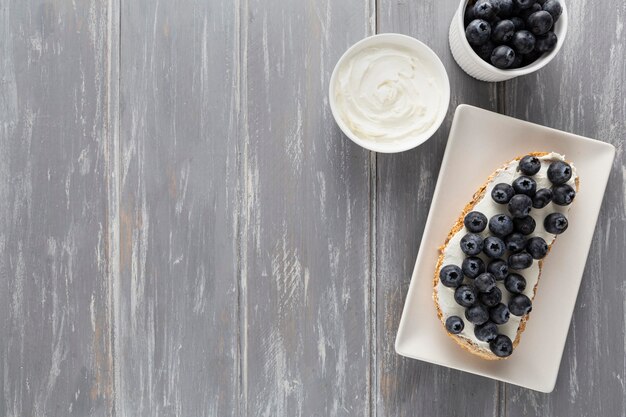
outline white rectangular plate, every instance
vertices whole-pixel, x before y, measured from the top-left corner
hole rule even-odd
[[[554,388],[577,295],[616,148],[609,144],[519,120],[467,105],[460,105],[456,110],[433,199],[401,319],[395,345],[397,354],[488,377],[543,392],[551,392]],[[554,151],[563,155],[575,165],[580,178],[580,189],[570,211],[568,231],[558,237],[545,261],[529,321],[520,343],[510,358],[499,361],[487,361],[465,351],[448,336],[437,316],[432,297],[432,284],[438,252],[453,224],[480,185],[484,183],[492,172],[505,163],[517,157],[533,151]]]

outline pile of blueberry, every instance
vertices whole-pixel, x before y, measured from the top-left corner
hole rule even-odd
[[[491,351],[499,357],[509,356],[514,348],[508,336],[498,333],[498,326],[507,323],[511,314],[521,317],[529,313],[532,307],[531,300],[523,293],[526,288],[526,280],[520,273],[531,266],[534,260],[544,259],[548,251],[548,245],[542,237],[532,235],[536,227],[536,221],[529,215],[532,209],[542,209],[551,202],[562,207],[571,204],[577,192],[567,183],[572,178],[572,167],[563,161],[552,162],[547,169],[547,176],[553,187],[537,190],[537,182],[532,178],[541,169],[541,161],[536,157],[529,155],[522,158],[517,169],[522,173],[511,184],[499,183],[492,188],[491,197],[498,205],[506,205],[509,214],[497,214],[489,219],[482,213],[475,211],[469,212],[464,219],[464,225],[468,232],[461,240],[460,247],[466,256],[461,265],[445,265],[440,271],[439,277],[442,284],[455,290],[454,297],[456,302],[465,308],[465,319],[474,325],[474,333],[477,339],[489,343]],[[543,226],[547,232],[557,235],[562,233],[568,228],[568,219],[561,213],[556,212],[546,215]],[[465,327],[464,320],[456,315],[446,319],[446,329],[453,334],[459,334]],[[498,287],[497,282],[503,282],[505,288],[511,295],[508,305],[502,303],[502,290]]]
[[[466,38],[474,50],[482,59],[500,69],[511,69],[525,66],[533,62],[543,54],[552,51],[557,43],[557,37],[553,30],[555,24],[562,12],[562,7],[559,0],[478,0],[469,2],[466,8],[464,17]]]

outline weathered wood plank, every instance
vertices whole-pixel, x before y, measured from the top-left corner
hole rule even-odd
[[[495,85],[479,82],[466,75],[455,63],[449,51],[447,29],[458,2],[432,2],[379,0],[378,33],[397,32],[413,36],[429,45],[441,58],[448,72],[451,85],[451,101],[447,119],[437,133],[429,141],[412,151],[394,155],[378,155],[377,162],[376,282],[377,336],[377,385],[376,394],[377,416],[414,416],[495,415],[499,408],[499,385],[494,381],[401,357],[395,353],[394,342],[401,313],[432,197],[454,110],[459,103],[473,104],[488,109],[496,110]],[[424,306],[426,315],[434,306]],[[439,245],[443,242],[427,242],[432,245]]]
[[[625,349],[626,285],[624,281],[624,249],[626,245],[626,155],[624,148],[626,105],[623,92],[626,78],[626,41],[624,29],[626,18],[626,6],[622,1],[613,0],[599,5],[587,0],[569,3],[570,31],[560,55],[544,69],[535,74],[506,83],[506,113],[538,123],[612,143],[617,147],[617,154],[588,260],[555,390],[551,395],[545,395],[514,387],[507,387],[507,416],[537,415],[546,416],[561,416],[626,415],[626,353]],[[581,187],[593,186],[591,181],[581,178]],[[594,24],[581,26],[577,24],[584,17],[584,21]]]
[[[369,154],[341,135],[333,120],[328,106],[327,91],[330,74],[337,60],[349,45],[367,35],[371,11],[364,0],[335,1],[327,0],[287,1],[275,0],[251,0],[242,6],[242,49],[245,77],[241,99],[245,110],[242,167],[242,335],[244,416],[342,416],[367,415],[369,407],[369,243]]]
[[[237,276],[238,182],[237,153],[240,73],[239,66],[238,5],[230,1],[187,0],[174,2],[145,1],[123,1],[121,31],[121,105],[120,278],[116,292],[115,347],[117,416],[228,416],[238,414],[238,281]]]
[[[60,2],[0,2],[0,317],[0,416],[110,416],[113,387],[109,310],[108,249],[107,153],[110,146],[108,100],[109,93],[108,74],[110,65],[108,22],[111,9],[106,1]]]

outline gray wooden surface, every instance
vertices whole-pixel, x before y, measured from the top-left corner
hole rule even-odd
[[[447,47],[447,28],[457,1],[393,0],[180,0],[104,0],[66,1],[0,0],[0,416],[569,416],[626,416],[626,284],[624,280],[626,240],[626,101],[623,84],[626,79],[626,7],[623,2],[569,1],[571,23],[567,42],[556,60],[538,73],[501,84],[480,83],[467,76],[455,65]],[[392,350],[396,331],[455,107],[467,103],[613,143],[617,154],[554,393],[542,394],[401,357]],[[420,148],[397,155],[377,155],[363,150],[342,136],[331,117],[326,94],[330,74],[338,57],[351,43],[376,32],[401,32],[423,40],[439,54],[449,73],[452,90],[450,114],[436,135]]]

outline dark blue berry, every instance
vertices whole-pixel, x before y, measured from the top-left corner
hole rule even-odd
[[[477,290],[482,293],[486,293],[491,291],[492,289],[496,287],[496,280],[492,273],[487,272],[482,274],[475,278],[474,283]]]
[[[538,190],[533,198],[533,208],[539,209],[543,208],[549,204],[552,201],[553,195],[552,189],[544,188],[539,190]]]
[[[477,304],[465,310],[465,316],[467,320],[471,323],[475,325],[479,325],[484,323],[488,321],[489,317],[489,312],[486,307],[480,304]]]
[[[520,176],[514,180],[512,184],[513,188],[517,194],[524,194],[532,198],[535,194],[537,185],[535,180],[527,176]]]
[[[484,253],[491,258],[498,258],[502,257],[505,252],[506,248],[504,242],[500,238],[493,236],[489,236],[484,240],[483,249]]]
[[[464,259],[462,264],[462,268],[461,268],[463,272],[468,278],[473,279],[485,271],[485,265],[482,259],[477,257],[468,257]]]
[[[508,20],[502,20],[492,27],[492,40],[497,43],[500,44],[509,42],[512,39],[515,32],[515,27],[512,21]]]
[[[541,167],[541,162],[537,157],[530,155],[525,155],[520,161],[518,167],[519,169],[524,175],[529,176],[536,175],[534,174],[538,173]],[[529,32],[525,31],[526,32],[532,37],[533,36]],[[525,51],[520,53],[526,53]]]
[[[526,9],[532,7],[535,2],[535,0],[514,0],[514,2],[515,6],[519,9]]]
[[[516,17],[511,17],[510,19],[514,24],[516,32],[517,31],[519,31],[525,29],[525,23],[523,19],[519,17],[515,16]]]
[[[498,12],[498,16],[504,19],[506,19],[513,15],[514,7],[513,0],[498,0],[496,1]]]
[[[506,335],[498,334],[494,340],[490,342],[490,349],[496,356],[501,357],[507,357],[511,355],[513,351],[513,345],[510,338]]]
[[[497,214],[492,217],[489,221],[489,229],[494,236],[503,237],[509,234],[513,231],[514,227],[513,220],[508,215],[502,214]]]
[[[528,240],[526,251],[535,259],[541,259],[546,256],[549,249],[547,244],[543,238],[539,237],[533,237]]]
[[[488,263],[487,272],[491,273],[497,281],[503,281],[508,274],[508,263],[501,259],[495,259]]]
[[[525,216],[527,217],[513,219],[514,225],[514,229],[515,231],[524,235],[529,235],[533,233],[536,227],[536,223],[534,219],[530,216]]]
[[[526,246],[526,242],[527,244],[526,238],[523,234],[519,233],[512,233],[505,238],[505,243],[507,248],[510,252],[515,253],[522,251]]]
[[[577,192],[573,189],[570,185],[566,184],[557,185],[552,188],[553,194],[553,203],[558,205],[565,206],[571,204],[575,197]]]
[[[522,55],[518,54],[516,54],[514,62],[513,62],[509,68],[510,69],[520,68],[521,67],[523,63],[523,59]]]
[[[481,303],[488,307],[492,307],[496,305],[501,302],[502,298],[502,293],[500,289],[496,286],[490,291],[486,293],[479,293],[479,299]]]
[[[543,35],[547,33],[552,27],[553,23],[553,19],[551,15],[546,11],[542,10],[531,14],[526,20],[529,30],[535,35]]]
[[[475,15],[474,14],[474,10],[473,6],[468,6],[470,7],[466,7],[464,15],[464,24],[465,26],[469,25],[469,23],[476,19]]]
[[[526,282],[525,278],[521,275],[516,273],[510,273],[505,279],[504,283],[507,290],[512,293],[516,294],[521,293],[525,290],[526,286]]]
[[[525,20],[527,20],[530,15],[538,11],[541,11],[542,9],[541,5],[540,5],[536,3],[529,8],[520,10],[519,13],[519,17]]]
[[[508,307],[504,304],[500,303],[490,309],[489,313],[491,321],[499,325],[507,323],[510,317],[510,313]]]
[[[471,45],[478,46],[485,44],[490,38],[491,34],[491,27],[487,21],[479,19],[476,19],[469,23],[466,29],[466,37],[468,41]]]
[[[444,286],[452,288],[456,288],[462,283],[464,278],[461,268],[455,265],[447,265],[440,269],[439,276],[440,280]]]
[[[512,186],[508,184],[504,183],[499,183],[494,186],[491,193],[492,198],[496,203],[501,204],[507,204],[513,196],[515,192]]]
[[[477,55],[482,59],[487,62],[490,62],[490,58],[494,48],[495,48],[495,44],[490,40],[485,43],[481,45],[478,46],[474,46],[473,48]]]
[[[545,217],[544,223],[544,227],[547,232],[558,235],[564,232],[568,227],[568,220],[563,214],[559,213],[553,213]]]
[[[558,20],[562,13],[562,6],[558,0],[547,0],[543,5],[543,10],[544,10],[549,13],[552,17],[554,22]]]
[[[483,214],[477,211],[471,211],[465,216],[464,221],[465,226],[470,232],[475,233],[479,233],[483,231],[487,226],[488,221],[487,217]]]
[[[555,185],[559,185],[564,184],[571,179],[572,173],[572,169],[570,165],[565,162],[561,161],[555,161],[550,164],[547,171],[547,175],[549,180]]]
[[[529,268],[532,264],[533,260],[532,256],[526,252],[521,252],[519,253],[511,254],[508,259],[508,264],[511,269],[520,270]]]
[[[508,306],[510,313],[516,316],[523,316],[531,312],[532,308],[532,303],[530,299],[526,295],[522,294],[518,294],[511,298],[509,302]]]
[[[466,285],[460,285],[455,291],[454,297],[456,302],[460,305],[464,307],[470,307],[476,303],[477,299],[477,292],[472,286]]]
[[[488,20],[495,16],[497,10],[495,6],[491,0],[478,0],[474,6],[474,14],[476,18],[481,19]]]
[[[518,54],[526,54],[530,52],[534,49],[535,43],[535,37],[529,31],[525,30],[518,30],[514,35],[512,41],[512,45]],[[533,174],[525,174],[528,175],[535,175]]]
[[[460,245],[461,249],[466,255],[470,256],[474,256],[478,254],[482,251],[483,247],[483,241],[480,235],[471,233],[467,233],[461,240]]]
[[[509,68],[513,63],[515,59],[515,53],[513,49],[508,46],[504,45],[500,45],[493,50],[490,60],[491,62],[496,68],[503,69]]]
[[[487,322],[483,324],[476,326],[474,330],[474,333],[477,339],[484,342],[491,342],[496,339],[497,335],[497,326],[491,322]]]
[[[558,41],[557,35],[553,32],[549,32],[544,35],[536,37],[535,51],[542,53],[550,52],[555,48]]]
[[[532,199],[528,196],[524,194],[517,194],[513,196],[508,205],[508,209],[513,218],[519,218],[528,216],[531,210],[532,206]]]
[[[464,323],[462,319],[460,317],[456,316],[451,316],[446,319],[445,325],[448,332],[452,334],[458,334],[462,332],[464,328]]]

